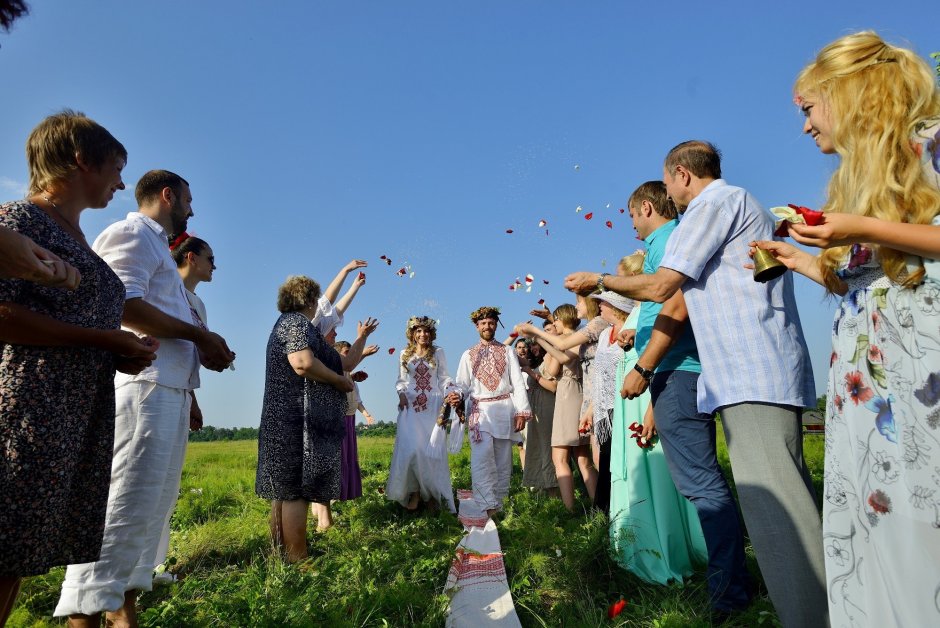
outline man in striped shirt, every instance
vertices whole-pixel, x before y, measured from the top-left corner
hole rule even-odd
[[[703,367],[697,394],[699,412],[720,412],[744,519],[773,603],[784,626],[823,626],[827,618],[821,525],[811,482],[803,457],[800,426],[801,408],[814,404],[815,394],[811,365],[800,325],[790,273],[764,284],[756,282],[746,268],[750,241],[772,239],[773,219],[746,190],[728,185],[721,177],[719,152],[708,142],[688,141],[673,148],[665,159],[663,181],[682,218],[669,240],[657,272],[628,278],[577,272],[567,277],[565,287],[578,293],[601,288],[643,301],[663,302],[682,289]]]

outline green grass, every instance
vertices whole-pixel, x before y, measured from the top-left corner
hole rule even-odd
[[[463,533],[457,519],[448,513],[408,513],[379,493],[384,487],[393,444],[392,438],[359,438],[364,494],[361,499],[335,504],[335,526],[325,533],[309,532],[310,559],[296,566],[283,563],[271,550],[267,530],[268,503],[253,494],[257,444],[251,441],[192,443],[189,447],[178,507],[173,519],[170,562],[182,581],[140,596],[142,626],[441,626],[445,622],[447,599],[442,590],[454,550]],[[709,626],[708,598],[702,573],[684,587],[663,587],[645,584],[618,567],[608,554],[607,524],[602,515],[590,512],[583,494],[579,514],[569,515],[558,500],[520,490],[518,466],[513,474],[512,495],[499,526],[510,588],[522,626]],[[51,618],[64,570],[59,568],[44,576],[27,579],[9,626],[51,626],[63,623]],[[733,626],[778,625],[774,610],[764,592]],[[817,491],[821,495],[822,437],[808,437],[805,448]],[[469,450],[450,458],[454,488],[470,487]],[[607,606],[622,596],[630,602],[614,623],[606,619]],[[719,458],[730,478],[726,449],[721,441]],[[749,545],[748,564],[755,575],[759,573]]]

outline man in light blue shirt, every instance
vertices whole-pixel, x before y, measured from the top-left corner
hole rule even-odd
[[[825,626],[827,615],[821,525],[809,474],[802,456],[801,409],[813,404],[815,395],[811,367],[798,316],[790,273],[761,285],[745,267],[751,241],[772,239],[773,220],[746,190],[728,185],[721,177],[719,152],[708,142],[692,141],[676,145],[665,158],[663,182],[683,217],[670,238],[659,268],[654,274],[629,277],[608,277],[591,273],[576,273],[566,278],[566,287],[577,292],[600,287],[640,300],[663,302],[681,288],[696,337],[703,370],[698,391],[698,410],[704,413],[720,411],[741,507],[754,549],[773,603],[784,626]]]
[[[698,411],[697,390],[702,371],[693,330],[687,323],[688,314],[683,293],[677,290],[664,304],[648,301],[642,303],[636,331],[635,348],[639,356],[636,365],[623,381],[623,394],[633,399],[650,387],[656,427],[674,483],[681,494],[691,501],[699,516],[708,552],[707,580],[713,607],[721,614],[745,608],[750,600],[750,581],[746,567],[743,537],[736,503],[717,460],[714,413]],[[643,274],[653,274],[658,270],[671,236],[678,226],[676,206],[668,197],[666,187],[661,181],[649,181],[639,186],[629,198],[628,207],[635,229],[647,246]],[[652,435],[652,426],[644,425],[644,436]]]

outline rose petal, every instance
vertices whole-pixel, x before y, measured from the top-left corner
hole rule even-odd
[[[512,234],[513,233],[513,229],[506,229],[506,233],[508,234]]]
[[[583,210],[582,206],[578,205],[576,209],[576,213],[583,211]]]
[[[537,303],[541,306],[544,306],[545,302],[545,300],[543,299],[539,299]]]
[[[539,227],[541,228],[546,226],[547,225],[547,221],[543,220],[540,220],[538,224]]]
[[[793,209],[803,217],[807,225],[812,226],[820,225],[823,219],[824,212],[818,211],[802,206],[797,206],[792,204],[788,204],[789,207]]]
[[[620,214],[626,213],[625,212],[624,208],[620,208],[619,211]]]
[[[590,213],[585,214],[584,218],[587,220],[591,220],[593,216],[593,212],[588,212]]]
[[[531,284],[534,280],[534,278],[531,274],[527,274],[525,277],[525,281],[527,284]]]
[[[394,348],[389,348],[388,350],[388,354],[391,355],[395,353],[396,349]]]
[[[608,220],[605,224],[607,227],[612,229],[613,227],[613,225],[612,221]]]
[[[543,284],[548,285],[550,284],[549,280],[544,280],[543,278]]]
[[[516,338],[520,335],[516,332],[512,332],[508,335],[512,338]]]
[[[613,619],[619,615],[624,609],[626,605],[626,601],[622,599],[609,606],[608,612],[608,618]]]
[[[366,278],[366,276],[364,272],[359,272],[358,275],[358,279],[361,280]]]

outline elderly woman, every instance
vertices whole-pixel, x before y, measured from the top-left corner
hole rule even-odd
[[[44,119],[31,133],[26,145],[30,176],[29,198],[0,205],[0,226],[28,238],[55,256],[56,274],[70,275],[71,292],[18,279],[0,279],[0,451],[0,479],[5,502],[0,512],[0,626],[7,621],[21,577],[45,573],[52,566],[95,561],[100,553],[110,479],[115,410],[114,381],[115,369],[134,374],[152,362],[157,342],[119,329],[124,303],[124,286],[110,268],[91,250],[79,225],[80,214],[88,207],[105,208],[117,190],[124,189],[121,173],[126,161],[127,151],[108,131],[79,112],[65,111]]]
[[[340,496],[340,447],[346,430],[343,420],[347,393],[353,389],[353,381],[344,375],[343,360],[311,322],[316,312],[321,287],[313,280],[304,276],[292,276],[279,288],[277,305],[281,315],[273,327],[267,346],[265,387],[258,445],[259,449],[256,483],[256,494],[272,502],[270,525],[273,542],[285,551],[287,560],[294,562],[307,558],[306,531],[308,506],[311,502],[326,503]],[[359,324],[359,336],[349,352],[358,362],[367,337],[378,324],[371,319]]]

